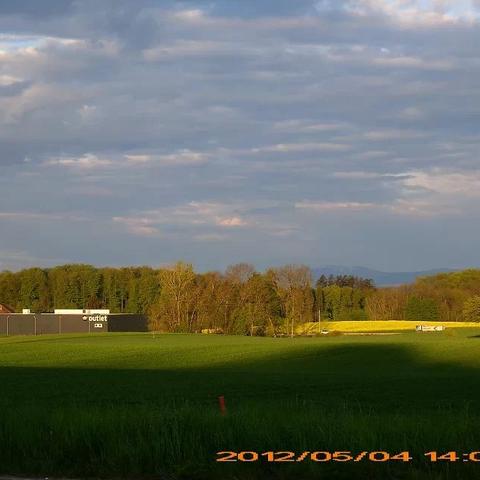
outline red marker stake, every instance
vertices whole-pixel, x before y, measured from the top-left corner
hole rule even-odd
[[[221,414],[224,415],[226,414],[226,410],[225,399],[223,395],[221,396],[219,396],[218,399],[220,411]]]

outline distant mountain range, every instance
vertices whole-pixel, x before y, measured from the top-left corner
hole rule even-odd
[[[372,279],[377,286],[391,286],[415,282],[416,277],[423,276],[433,275],[444,272],[451,272],[456,270],[447,268],[441,269],[435,269],[423,271],[411,272],[385,272],[359,266],[351,267],[330,265],[311,269],[315,280],[319,278],[322,274],[327,276],[332,275],[351,275],[363,278]]]

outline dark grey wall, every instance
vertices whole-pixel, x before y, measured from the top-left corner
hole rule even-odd
[[[148,320],[145,315],[123,314],[112,314],[108,316],[108,332],[144,332],[148,331]]]
[[[7,315],[0,315],[0,336],[8,335],[7,334]]]
[[[2,318],[0,330],[4,335],[26,335],[35,334],[35,329],[36,315],[8,314],[2,314],[0,317]]]
[[[59,316],[49,315],[42,315],[37,315],[37,334],[55,334],[59,333],[59,329],[60,325],[59,318],[52,318]]]
[[[111,331],[112,332],[141,332],[148,331],[148,323],[147,318],[143,315],[119,314],[107,315],[107,321],[84,320],[84,315],[33,314],[0,314],[0,335],[33,335],[67,333],[99,333]]]
[[[89,328],[93,330],[93,326],[89,326],[88,320],[83,320],[83,315],[57,315],[51,314],[52,321],[55,319],[59,323],[60,331],[56,333],[89,333]]]

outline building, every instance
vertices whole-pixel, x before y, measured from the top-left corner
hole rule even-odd
[[[14,313],[14,310],[10,307],[4,304],[0,303],[0,314],[7,314]]]
[[[416,327],[416,331],[419,332],[428,332],[443,331],[445,330],[445,326],[441,325],[434,326],[422,325],[417,325]]]
[[[109,309],[54,309],[54,314],[58,314],[62,315],[69,314],[67,315],[74,314],[81,314],[92,315],[96,314],[107,315],[111,314]]]
[[[112,314],[109,310],[97,309],[57,309],[52,313],[42,313],[38,314],[30,313],[29,309],[24,309],[24,313],[18,313],[0,311],[0,335],[30,335],[76,333],[128,332],[143,332],[148,331],[148,320],[145,315],[133,314]]]

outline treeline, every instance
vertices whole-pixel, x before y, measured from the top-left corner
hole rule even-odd
[[[0,272],[0,302],[12,306],[17,311],[28,307],[34,312],[47,312],[57,308],[108,308],[113,312],[140,313],[149,315],[153,329],[180,332],[194,332],[206,329],[228,333],[250,334],[291,333],[301,323],[321,320],[343,320],[366,319],[366,298],[375,291],[372,281],[349,276],[321,277],[315,284],[310,269],[302,265],[288,265],[259,273],[252,265],[244,263],[230,266],[223,272],[196,273],[190,264],[180,262],[169,268],[155,269],[149,267],[97,268],[90,265],[65,265],[47,269],[32,268],[13,273],[8,271]]]
[[[390,288],[381,288],[368,297],[365,307],[365,312],[370,320],[391,320],[440,321],[480,321],[480,270],[476,269],[467,270],[419,278],[414,284]]]
[[[369,279],[365,279],[349,275],[333,276],[327,276],[323,275],[316,281],[316,292],[317,308],[321,315],[321,319],[332,321],[347,320],[367,320],[368,316],[366,312],[366,300],[376,290],[373,281]]]
[[[138,313],[147,313],[158,296],[160,287],[158,271],[148,267],[106,268],[97,268],[90,265],[75,264],[60,266],[48,269],[34,268],[26,269],[15,273],[6,271],[0,273],[0,302],[9,305],[19,312],[24,308],[29,308],[34,312],[49,312],[56,308],[108,308],[113,312]]]
[[[155,269],[148,267],[98,268],[88,265],[65,265],[47,269],[32,268],[13,273],[6,271],[0,273],[0,301],[19,311],[23,308],[29,308],[34,312],[47,312],[57,308],[108,308],[113,312],[140,313],[149,315],[152,329],[176,332],[197,332],[204,329],[235,334],[254,334],[291,333],[299,324],[317,321],[370,320],[459,321],[480,321],[480,270],[469,270],[421,278],[411,285],[377,289],[371,280],[348,276],[322,276],[315,281],[309,268],[302,265],[288,265],[259,272],[250,264],[243,263],[230,266],[223,272],[196,273],[190,264],[180,262],[168,268]]]

